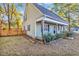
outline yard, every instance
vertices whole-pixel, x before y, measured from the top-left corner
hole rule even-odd
[[[30,40],[32,39],[26,38],[23,36],[16,36],[4,37],[0,37],[0,55],[4,56],[2,55],[6,56],[4,55],[10,55],[8,56],[13,55],[20,55],[18,56],[22,55],[23,56],[32,55],[30,56],[35,55],[57,55],[55,56],[64,55],[79,55],[79,37],[78,34],[75,38],[75,39],[72,40],[64,39],[55,40],[50,43],[50,45],[45,45],[41,43],[37,42],[38,43],[34,43],[34,41]]]

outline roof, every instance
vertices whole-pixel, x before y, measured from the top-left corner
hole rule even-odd
[[[69,23],[63,20],[63,19],[53,12],[40,5],[36,3],[33,3],[33,5],[37,7],[44,15],[47,15],[45,16],[52,19],[50,20],[53,20],[67,24]]]

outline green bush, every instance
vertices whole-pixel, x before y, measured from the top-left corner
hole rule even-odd
[[[73,34],[73,32],[65,32],[67,31],[59,33],[58,33],[54,35],[53,35],[49,33],[44,35],[44,39],[46,42],[47,43],[53,40],[55,40],[61,38],[71,37]]]
[[[54,39],[65,38],[66,36],[67,35],[63,32],[55,34],[56,38]]]
[[[45,33],[44,38],[47,43],[55,39],[55,36],[49,33],[46,35]]]
[[[73,36],[73,32],[67,32],[67,37],[72,37]]]
[[[65,38],[67,36],[66,33],[67,32],[61,32],[60,35],[61,33],[61,38]]]
[[[69,32],[70,31],[65,31],[64,33],[63,31],[63,35],[64,39],[66,37],[71,37],[75,34],[71,31]]]
[[[57,37],[55,39],[61,38],[62,35],[58,33],[54,35]]]
[[[58,33],[54,35],[53,35],[49,33],[44,35],[44,39],[47,43],[53,40],[60,39],[58,38],[63,38],[64,37],[64,33],[62,32],[63,33]]]
[[[74,33],[72,31],[68,32],[70,31],[66,31],[64,32],[63,32],[66,38],[67,37],[72,37]]]

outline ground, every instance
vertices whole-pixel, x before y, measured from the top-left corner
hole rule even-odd
[[[11,28],[10,30],[8,29],[3,29],[5,30],[1,29],[0,32],[0,36],[6,36],[17,35],[21,35],[25,32],[22,31],[22,29],[17,29]]]
[[[32,55],[30,56],[35,55],[39,55],[37,56],[41,55],[45,56],[43,55],[57,55],[55,56],[64,55],[62,56],[66,55],[70,56],[71,55],[79,55],[79,38],[78,40],[79,36],[78,35],[74,38],[76,39],[71,40],[65,39],[60,39],[52,41],[49,45],[45,45],[41,43],[36,42],[38,43],[33,43],[35,42],[30,39],[23,36],[16,36],[4,37],[0,37],[0,55],[5,55],[3,56],[7,55],[11,56],[9,55],[17,55],[18,56],[23,55],[21,56]]]

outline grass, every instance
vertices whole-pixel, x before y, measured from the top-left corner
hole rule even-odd
[[[31,38],[27,39],[22,36],[14,36],[10,37],[12,36],[8,37],[0,37],[0,55],[3,56],[29,56],[27,55],[33,56],[31,55],[36,56],[34,55],[41,56],[39,55],[43,56],[41,55],[46,56],[47,54],[47,56],[51,55],[50,56],[54,55],[52,56],[56,55],[54,56],[59,56],[62,55],[62,56],[66,55],[64,56],[69,55],[70,56],[75,55],[79,55],[79,39],[78,41],[79,36],[77,34],[76,39],[72,40],[62,39],[56,40],[51,42],[50,45],[39,44],[38,42],[34,44],[30,39]]]

